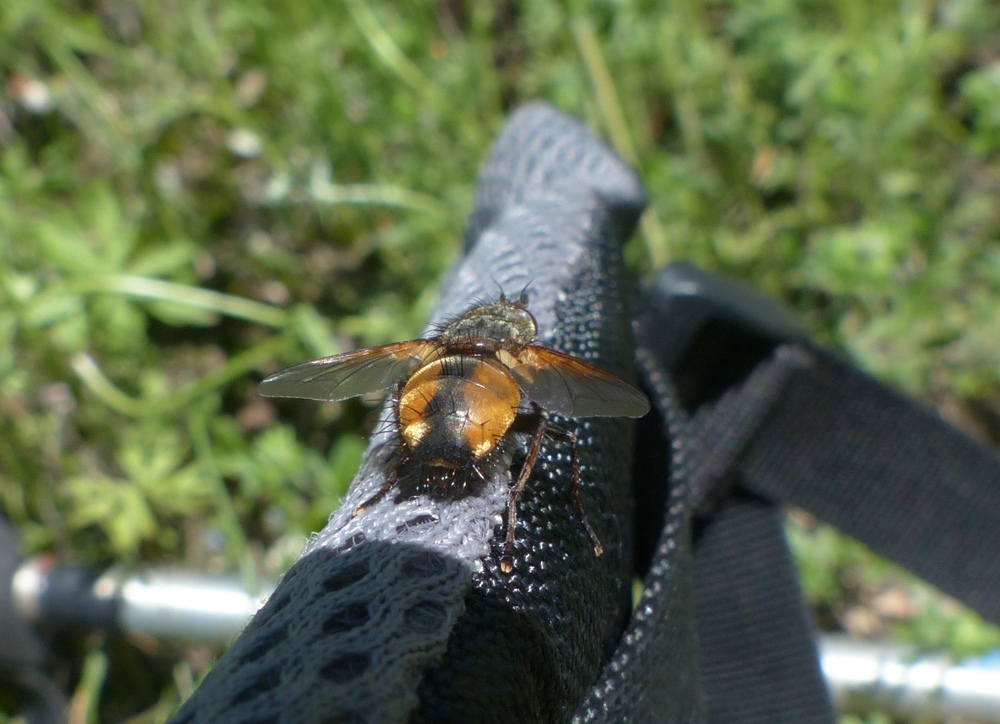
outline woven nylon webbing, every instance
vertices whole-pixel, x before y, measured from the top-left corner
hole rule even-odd
[[[869,377],[844,360],[807,342],[783,339],[757,321],[741,327],[738,310],[717,310],[695,334],[681,333],[680,311],[689,311],[655,285],[646,299],[641,336],[648,354],[678,373],[684,387],[678,395],[691,418],[685,429],[690,456],[692,503],[699,512],[695,532],[695,607],[707,720],[717,722],[833,721],[833,717],[819,672],[807,620],[778,522],[776,503],[793,503],[850,534],[996,621],[1000,596],[1000,567],[994,553],[1000,546],[1000,455],[956,430],[932,410]],[[685,361],[661,330],[672,330],[693,359]],[[640,448],[638,466],[650,457]],[[702,282],[696,272],[689,283]]]
[[[707,694],[707,721],[714,722],[809,724],[835,721],[819,667],[812,631],[794,567],[784,537],[781,512],[775,505],[737,495],[727,499],[700,533],[695,548],[695,606],[702,685]]]
[[[1000,624],[1000,506],[1000,454],[975,441],[942,419],[937,412],[878,382],[828,351],[809,345],[780,350],[771,364],[795,367],[788,384],[738,464],[744,485],[761,495],[799,506],[904,566],[993,621]]]

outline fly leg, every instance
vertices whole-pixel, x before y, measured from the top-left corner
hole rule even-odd
[[[352,518],[363,513],[383,498],[388,495],[390,491],[399,479],[399,474],[396,468],[393,468],[385,482],[378,492],[360,505],[351,514]]]
[[[510,574],[513,570],[513,564],[512,559],[517,517],[517,503],[527,483],[538,456],[547,427],[545,416],[538,414],[538,422],[529,445],[526,457],[517,481],[511,491],[507,509],[507,527],[504,554],[501,560],[500,568],[503,573]]]
[[[603,554],[603,546],[591,525],[583,505],[580,493],[580,483],[581,483],[578,448],[576,436],[571,432],[555,426],[549,426],[545,431],[553,440],[561,440],[572,445],[572,478],[571,489],[581,516],[584,526],[592,541],[595,555],[599,556]]]
[[[388,475],[387,480],[380,490],[354,509],[351,517],[355,517],[384,498],[396,484],[398,481],[398,466],[395,466]]]

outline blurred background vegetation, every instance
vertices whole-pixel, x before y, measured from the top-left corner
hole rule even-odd
[[[683,259],[748,280],[792,306],[819,338],[879,376],[932,401],[944,414],[982,439],[996,441],[1000,425],[1000,6],[991,0],[683,2],[429,1],[2,0],[0,12],[0,506],[22,532],[25,552],[50,550],[77,561],[165,564],[275,578],[291,563],[309,532],[321,528],[360,460],[368,408],[359,402],[323,405],[260,399],[253,388],[265,373],[303,359],[418,335],[435,299],[438,281],[457,256],[479,166],[512,107],[543,98],[590,124],[638,168],[652,205],[627,257],[646,278],[667,259]],[[999,636],[976,617],[802,514],[789,524],[810,599],[824,627],[970,651],[998,645]],[[160,721],[209,666],[213,651],[89,639],[74,699],[76,721]]]

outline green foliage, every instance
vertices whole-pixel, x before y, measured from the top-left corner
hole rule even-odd
[[[176,561],[278,575],[308,534],[322,525],[352,476],[364,446],[362,406],[270,402],[255,396],[254,381],[282,364],[418,334],[435,299],[435,284],[456,257],[479,166],[511,109],[523,100],[545,98],[609,135],[646,182],[653,205],[627,255],[647,278],[667,258],[683,259],[749,279],[798,309],[819,336],[885,378],[964,410],[996,407],[998,380],[1000,69],[995,50],[1000,8],[989,0],[708,3],[626,1],[489,3],[321,3],[4,0],[0,5],[0,62],[7,89],[0,102],[0,507],[19,524],[28,551],[51,549],[82,560]],[[836,600],[823,559],[838,543],[804,542],[809,592]],[[929,641],[973,638],[959,614],[927,623]]]

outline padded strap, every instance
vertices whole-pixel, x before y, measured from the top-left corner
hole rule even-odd
[[[497,562],[503,550],[502,515],[509,499],[510,473],[524,457],[516,450],[478,494],[447,496],[389,495],[356,517],[352,510],[382,487],[391,468],[392,434],[376,435],[342,507],[307,546],[302,557],[173,720],[180,722],[566,722],[579,706],[620,638],[630,607],[633,525],[630,466],[635,424],[630,420],[598,419],[558,423],[576,434],[582,499],[605,550],[596,557],[572,494],[572,469],[565,446],[546,444],[520,501],[511,576],[499,572]],[[622,283],[621,247],[646,201],[634,173],[578,123],[547,107],[536,105],[521,110],[498,140],[486,168],[465,254],[445,285],[434,321],[438,323],[502,289],[513,295],[528,285],[529,305],[539,327],[542,344],[586,358],[608,370],[628,377],[633,363],[628,286]]]
[[[615,651],[574,718],[573,722],[695,724],[704,721],[702,689],[697,667],[698,644],[695,636],[691,539],[690,490],[688,483],[694,456],[690,447],[687,415],[681,409],[672,382],[641,340],[648,330],[639,325],[640,341],[639,366],[655,410],[640,421],[636,443],[637,455],[634,473],[636,486],[637,564],[644,573],[642,594]]]

